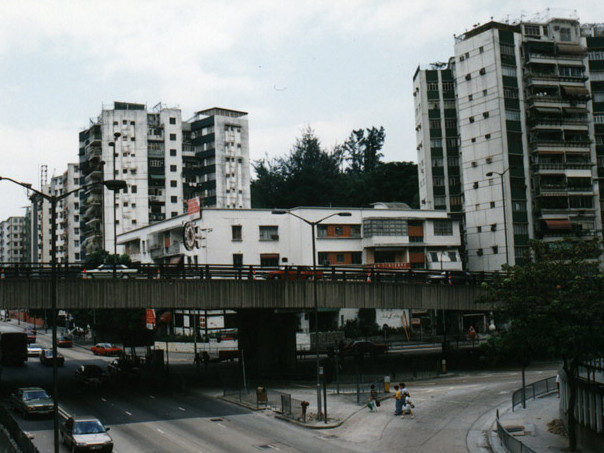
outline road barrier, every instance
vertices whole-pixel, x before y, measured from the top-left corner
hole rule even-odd
[[[515,391],[512,396],[512,411],[514,411],[515,407],[522,404],[523,400],[534,399],[537,397],[551,392],[557,390],[556,381],[556,377],[551,377],[546,379],[535,382]],[[523,397],[523,390],[525,396]]]

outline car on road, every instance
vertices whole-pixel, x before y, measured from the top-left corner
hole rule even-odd
[[[71,416],[60,427],[62,442],[74,452],[81,452],[86,451],[108,453],[113,451],[113,440],[107,433],[110,427],[105,427],[97,418],[89,416]]]
[[[34,328],[27,328],[23,331],[27,334],[27,342],[29,343],[33,343],[36,341],[37,335],[37,330]]]
[[[53,349],[43,349],[40,354],[40,361],[42,365],[48,366],[52,366],[53,362]],[[57,366],[63,366],[65,361],[64,357],[61,353],[57,351]]]
[[[57,339],[57,345],[58,347],[62,347],[71,348],[73,345],[72,341],[70,338],[63,336],[59,336]]]
[[[84,270],[81,274],[81,278],[85,279],[104,278],[112,278],[114,274],[114,268],[113,264],[102,264],[96,268],[87,270]],[[137,269],[128,268],[125,264],[118,264],[115,268],[115,274],[117,278],[135,278],[138,273]]]
[[[351,343],[344,346],[344,353],[350,355],[362,355],[369,354],[372,356],[374,356],[385,353],[388,349],[387,344],[375,343],[371,341],[361,340],[356,340]]]
[[[100,366],[93,364],[86,364],[82,365],[75,370],[74,375],[77,381],[82,384],[88,386],[92,387],[96,387],[100,386],[104,384],[109,380],[107,375]]]
[[[35,357],[40,356],[40,355],[42,351],[42,347],[35,343],[29,343],[27,347],[27,352],[29,357]]]
[[[296,267],[290,267],[268,271],[266,275],[266,279],[271,280],[308,280],[321,279],[323,275],[322,271],[313,271],[313,269],[305,266],[298,266]]]
[[[94,355],[111,356],[120,356],[122,353],[122,349],[113,344],[109,343],[97,343],[96,345],[91,347],[91,351],[92,351]]]
[[[128,381],[135,380],[139,378],[141,373],[141,369],[131,360],[121,358],[115,359],[107,365],[107,370],[110,377],[116,379],[123,379],[124,381]]]
[[[53,413],[54,408],[52,399],[43,388],[37,387],[25,387],[23,388],[18,388],[16,392],[10,395],[10,401],[12,406],[15,411],[21,413],[22,417],[26,418],[31,415],[48,415]]]

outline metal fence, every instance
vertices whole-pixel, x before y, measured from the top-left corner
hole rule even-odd
[[[11,416],[6,408],[0,405],[0,422],[6,429],[18,447],[19,451],[22,453],[39,453],[39,450],[34,445],[30,439],[21,429],[14,419]],[[17,451],[16,449],[12,450],[7,446],[1,451]]]
[[[554,376],[525,386],[525,388],[516,390],[512,396],[512,410],[513,412],[516,406],[529,399],[534,399],[541,395],[549,393],[557,389],[556,380]]]
[[[499,418],[499,414],[497,411],[497,420],[496,418],[498,436],[502,443],[507,449],[510,453],[537,453],[537,452],[524,444],[516,438],[503,427],[500,422]]]

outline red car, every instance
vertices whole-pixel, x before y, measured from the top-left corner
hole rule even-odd
[[[57,346],[60,347],[71,348],[73,345],[72,340],[69,338],[63,336],[59,336],[57,339]]]
[[[270,271],[269,271],[267,275],[267,279],[274,280],[313,280],[316,276],[316,279],[321,279],[323,275],[322,271],[314,271],[310,268],[302,266],[298,267],[294,267]]]
[[[109,356],[120,356],[122,353],[122,349],[112,344],[108,343],[97,343],[95,346],[91,347],[91,351],[96,355]]]

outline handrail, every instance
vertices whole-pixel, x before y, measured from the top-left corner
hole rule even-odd
[[[539,396],[549,393],[557,389],[556,382],[556,377],[549,377],[551,378],[544,379],[525,386],[524,390],[525,394],[524,400],[531,398],[534,399]],[[522,404],[522,399],[523,390],[524,389],[520,388],[513,393],[512,398],[512,412],[518,404]]]

